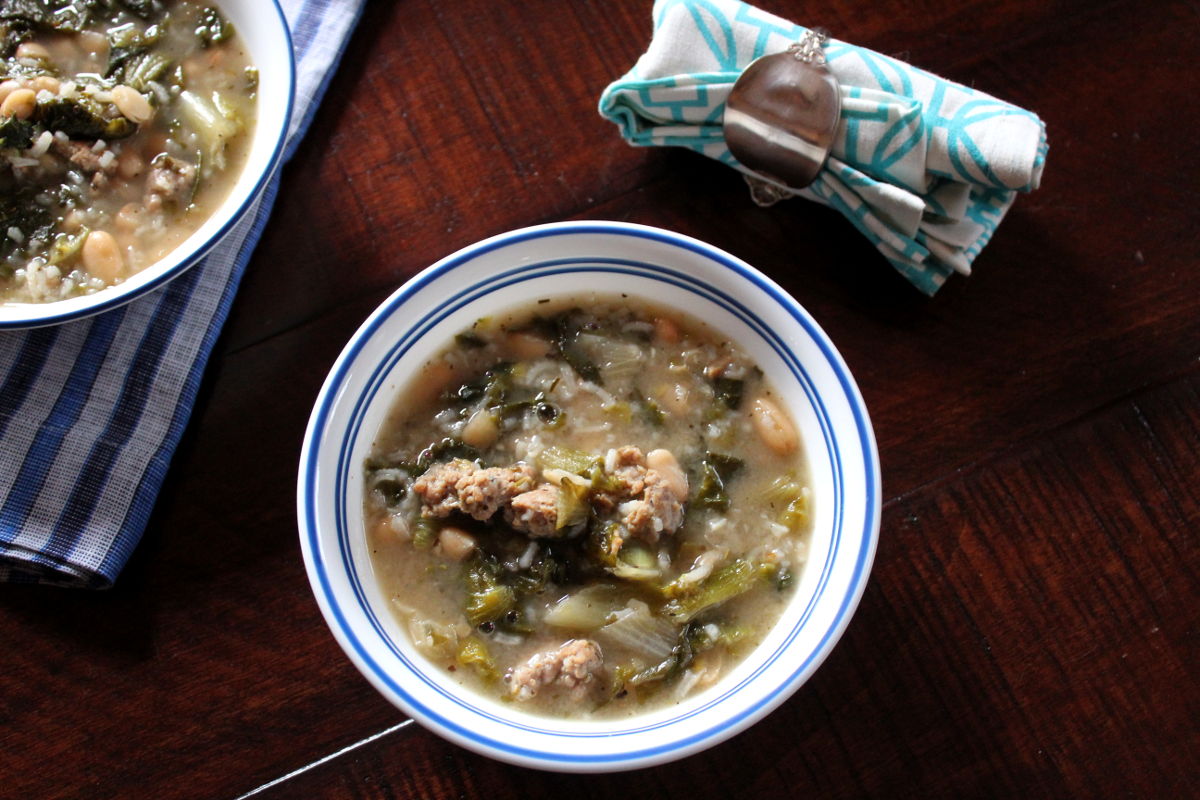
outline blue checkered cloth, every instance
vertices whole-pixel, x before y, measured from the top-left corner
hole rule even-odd
[[[0,332],[0,580],[98,588],[111,586],[141,537],[172,456],[188,420],[206,363],[229,311],[245,267],[269,217],[279,185],[278,173],[226,238],[203,261],[157,291],[124,306],[88,319],[30,331]],[[296,96],[284,159],[291,157],[307,128],[366,0],[279,0],[291,30],[296,61]]]
[[[837,208],[919,290],[932,296],[954,272],[969,275],[973,261],[991,237],[1019,192],[1033,191],[1040,181],[1048,148],[1044,125],[1035,114],[866,48],[831,39],[823,51],[842,92],[842,116],[830,158],[813,184],[793,194]],[[624,139],[637,146],[685,146],[746,173],[724,144],[722,127],[725,99],[743,69],[760,56],[785,51],[807,29],[736,0],[657,0],[653,10],[654,34],[646,52],[629,72],[604,89],[599,113],[617,124]]]

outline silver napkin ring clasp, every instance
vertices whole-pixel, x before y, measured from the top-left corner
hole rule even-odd
[[[767,206],[812,183],[826,162],[833,144],[841,111],[841,97],[837,82],[828,66],[822,49],[828,38],[824,31],[810,29],[784,52],[763,56],[751,63],[736,80],[727,99],[723,119],[724,138],[731,154],[754,175],[745,176],[755,203]]]

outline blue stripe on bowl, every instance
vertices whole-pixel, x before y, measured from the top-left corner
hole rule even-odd
[[[831,344],[791,299],[757,273],[710,247],[663,231],[602,224],[578,224],[521,231],[471,247],[416,278],[389,301],[353,339],[318,403],[302,476],[304,519],[316,575],[336,624],[362,664],[417,715],[488,751],[504,753],[552,766],[578,764],[618,766],[669,752],[682,752],[727,735],[772,708],[793,689],[802,673],[821,662],[843,629],[863,589],[873,551],[878,507],[878,475],[872,435],[857,390]],[[793,670],[789,678],[754,704],[721,724],[655,747],[610,754],[580,755],[522,748],[510,742],[493,740],[457,725],[417,702],[374,661],[354,634],[333,595],[317,538],[314,489],[317,446],[327,425],[332,402],[364,343],[423,286],[484,253],[534,238],[597,233],[648,238],[698,253],[752,282],[791,315],[819,347],[840,382],[854,416],[864,459],[867,494],[864,524],[851,583],[835,617],[809,656]],[[843,485],[840,454],[832,440],[827,413],[802,366],[780,339],[735,299],[661,265],[617,259],[579,258],[536,263],[500,273],[454,294],[418,320],[396,342],[368,380],[368,387],[351,411],[350,431],[342,439],[335,476],[335,515],[340,556],[364,616],[391,651],[430,687],[466,710],[521,731],[559,736],[615,738],[673,725],[705,711],[739,691],[760,672],[773,664],[799,633],[825,589],[842,536]],[[365,591],[350,556],[344,492],[352,465],[349,458],[350,447],[359,434],[365,408],[381,388],[384,376],[413,343],[455,310],[502,286],[561,272],[622,272],[662,281],[690,291],[722,306],[759,334],[782,359],[817,410],[837,492],[834,537],[813,598],[784,642],[752,675],[700,708],[657,724],[608,733],[568,733],[502,720],[448,693],[424,677],[387,636],[365,597]]]

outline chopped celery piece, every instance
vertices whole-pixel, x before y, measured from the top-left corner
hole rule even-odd
[[[641,347],[636,344],[613,337],[592,333],[581,333],[576,338],[576,343],[591,363],[595,364],[605,380],[620,381],[630,380],[638,376],[644,368],[644,354]]]
[[[417,549],[426,550],[431,548],[437,540],[439,525],[431,518],[419,515],[412,524],[412,543]]]
[[[777,521],[793,533],[805,528],[809,520],[809,504],[810,490],[800,482],[794,474],[790,473],[776,478],[760,495],[761,502],[777,510]]]
[[[406,616],[408,633],[416,646],[430,657],[437,658],[453,658],[456,654],[459,638],[459,633],[454,626],[442,624],[426,619],[418,619],[412,609],[397,603],[400,612]]]
[[[675,622],[688,622],[703,612],[721,604],[751,589],[756,581],[761,580],[764,576],[764,569],[747,561],[739,559],[717,570],[692,592],[671,601],[664,607],[665,613]]]
[[[638,567],[619,560],[608,570],[614,576],[625,580],[642,581],[653,581],[659,578],[661,573],[657,567],[653,568]]]
[[[598,584],[588,586],[562,598],[543,615],[543,621],[552,626],[585,631],[590,631],[605,625],[621,602],[619,590],[611,584]]]
[[[611,574],[622,579],[638,581],[652,581],[658,579],[661,575],[661,570],[655,553],[646,545],[639,541],[632,541],[623,545],[619,552],[619,556],[609,570]]]
[[[242,131],[244,124],[240,117],[228,102],[217,92],[213,92],[211,97],[206,97],[197,93],[185,90],[179,94],[179,109],[182,116],[197,132],[202,144],[203,163],[222,170],[225,165],[225,152],[228,141]]]
[[[658,569],[658,561],[654,552],[645,544],[639,541],[635,541],[630,543],[622,549],[620,555],[622,560],[635,567],[643,569]]]
[[[85,225],[75,234],[59,233],[50,248],[48,263],[56,266],[73,262],[79,254],[90,231]]]
[[[491,682],[499,679],[499,673],[497,667],[484,642],[476,636],[470,635],[460,643],[455,659],[458,665],[471,668],[486,681]]]

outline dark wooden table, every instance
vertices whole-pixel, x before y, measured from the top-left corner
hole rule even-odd
[[[1019,200],[967,280],[956,276],[933,301],[918,295],[836,213],[801,201],[758,210],[734,172],[691,153],[628,148],[594,110],[601,89],[630,66],[648,41],[650,0],[371,2],[310,134],[286,172],[275,215],[252,263],[146,536],[114,590],[101,593],[0,586],[0,796],[17,798],[454,797],[898,797],[1195,797],[1200,791],[1200,105],[1196,101],[1200,19],[1195,3],[1084,0],[902,3],[895,0],[768,1],[762,5],[1035,110],[1048,122],[1051,148],[1043,189]],[[407,277],[456,248],[512,227],[562,219],[616,219],[656,225],[702,238],[755,264],[785,285],[831,335],[857,378],[874,421],[884,474],[883,530],[871,581],[846,636],[814,678],[758,726],[709,751],[658,769],[601,777],[564,776],[508,767],[442,742],[384,701],[345,659],[320,617],[302,568],[293,513],[300,437],[317,390],[335,355],[366,314]]]

